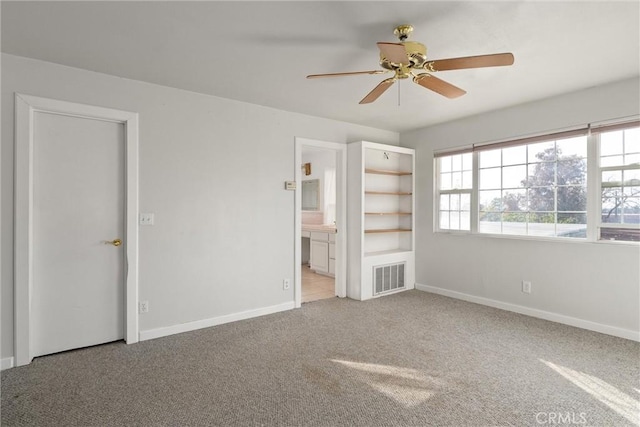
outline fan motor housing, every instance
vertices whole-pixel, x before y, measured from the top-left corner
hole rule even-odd
[[[389,61],[381,54],[380,57],[380,66],[388,70],[398,71],[404,68],[409,69],[409,71],[414,68],[421,68],[426,61],[426,46],[420,43],[411,41],[401,42],[404,46],[408,57],[409,64],[403,64],[393,63]]]

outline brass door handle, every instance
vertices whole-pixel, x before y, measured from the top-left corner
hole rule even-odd
[[[106,241],[105,244],[110,244],[117,247],[118,245],[119,247],[122,243],[122,240],[120,239],[115,239],[112,241]]]

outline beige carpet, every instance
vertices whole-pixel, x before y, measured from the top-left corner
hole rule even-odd
[[[335,298],[305,304],[301,309],[130,345],[116,343],[39,358],[29,366],[2,371],[2,426],[346,426],[528,426],[551,425],[610,426],[637,425],[640,395],[639,367],[640,345],[634,342],[417,291],[409,291],[363,303]]]

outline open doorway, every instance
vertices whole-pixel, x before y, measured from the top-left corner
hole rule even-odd
[[[346,186],[345,179],[346,157],[346,145],[328,142],[296,138],[296,179],[297,183],[296,200],[296,277],[295,296],[297,308],[304,303],[337,296],[346,297],[346,272],[344,256],[346,245],[345,235],[346,205]]]
[[[335,150],[313,147],[302,147],[301,215],[302,238],[301,243],[301,264],[302,268],[301,281],[302,303],[335,297],[335,246],[336,220],[336,154]]]

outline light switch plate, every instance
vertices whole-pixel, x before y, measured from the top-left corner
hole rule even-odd
[[[154,214],[152,213],[140,213],[139,218],[139,224],[142,226],[150,226],[154,225]]]

